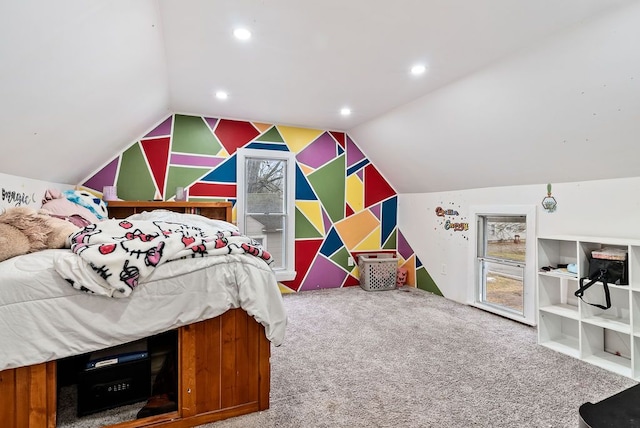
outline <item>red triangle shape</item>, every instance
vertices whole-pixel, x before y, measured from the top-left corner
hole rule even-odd
[[[345,133],[333,131],[329,131],[330,133],[340,145],[343,148],[345,148]]]
[[[164,198],[164,190],[166,174],[169,157],[170,137],[164,137],[162,138],[143,140],[140,143],[149,165],[156,185],[162,197]]]
[[[237,149],[242,147],[261,134],[250,122],[224,119],[220,119],[215,130],[215,134],[228,153],[233,156]]]
[[[283,281],[282,283],[293,290],[298,291],[302,282],[306,275],[322,244],[323,240],[296,240],[295,245],[295,268],[297,273],[295,279],[291,281]]]
[[[394,190],[373,165],[370,164],[365,167],[364,186],[365,207],[367,208],[396,194],[395,190]]]
[[[355,213],[353,209],[352,209],[348,203],[347,202],[345,211],[346,216],[344,217],[348,217],[354,214]]]
[[[359,279],[349,274],[343,284],[343,287],[354,286],[360,285],[360,283]]]

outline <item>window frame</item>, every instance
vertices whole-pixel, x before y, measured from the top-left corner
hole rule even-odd
[[[536,315],[536,249],[537,233],[536,228],[537,223],[536,216],[536,205],[488,205],[486,206],[471,206],[469,218],[473,220],[477,230],[468,237],[470,241],[468,258],[470,267],[468,271],[469,277],[467,293],[467,304],[522,323],[535,326],[537,322]],[[481,238],[478,233],[481,224],[479,218],[481,216],[495,216],[526,216],[527,233],[525,270],[524,268],[523,312],[521,315],[507,310],[501,310],[495,306],[481,302],[479,293],[480,267],[478,259],[478,252]]]
[[[285,253],[284,268],[273,269],[276,275],[277,281],[289,281],[295,279],[296,275],[295,266],[295,190],[296,162],[295,153],[288,151],[260,149],[241,148],[236,151],[237,157],[237,177],[236,181],[237,189],[236,215],[237,225],[242,234],[245,230],[246,196],[246,163],[248,159],[258,159],[281,160],[286,161],[285,199],[284,210],[285,220],[284,243]]]

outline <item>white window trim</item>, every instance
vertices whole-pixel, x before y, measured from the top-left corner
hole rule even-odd
[[[287,214],[285,242],[286,243],[284,269],[274,269],[277,281],[289,281],[295,279],[296,275],[295,266],[295,190],[296,158],[293,152],[286,151],[254,149],[241,148],[237,150],[237,177],[236,181],[237,189],[237,201],[236,203],[237,225],[241,233],[244,233],[244,224],[245,202],[246,198],[245,191],[245,164],[247,158],[276,159],[287,161],[287,173],[286,216]]]
[[[537,232],[536,227],[536,205],[489,205],[487,206],[471,206],[469,218],[473,220],[475,225],[474,232],[470,234],[469,253],[469,259],[467,299],[468,304],[529,325],[536,325],[536,249]],[[495,306],[491,306],[481,302],[478,293],[479,269],[477,258],[478,238],[478,217],[492,215],[525,215],[527,231],[526,252],[526,268],[524,273],[525,287],[523,291],[525,295],[523,315],[515,314],[513,312],[497,310]]]

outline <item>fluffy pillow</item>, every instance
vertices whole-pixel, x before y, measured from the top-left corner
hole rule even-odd
[[[80,229],[67,221],[54,218],[41,211],[37,211],[28,207],[14,207],[6,210],[0,214],[0,261],[19,255],[42,250],[48,248],[61,248],[68,247],[67,237]]]
[[[17,228],[11,225],[0,222],[0,262],[16,256],[28,253],[31,247],[29,240],[25,234]]]
[[[62,193],[68,200],[89,210],[100,220],[108,218],[107,206],[102,199],[86,191],[68,190]]]
[[[54,199],[43,204],[41,208],[55,215],[63,217],[70,217],[76,215],[81,217],[87,221],[87,223],[96,223],[100,221],[91,211],[64,198]]]

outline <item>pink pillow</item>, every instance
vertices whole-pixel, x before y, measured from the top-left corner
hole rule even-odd
[[[63,216],[69,217],[73,215],[78,215],[86,220],[90,223],[98,223],[100,220],[88,209],[82,206],[72,202],[65,198],[47,200],[41,207],[53,214]]]

